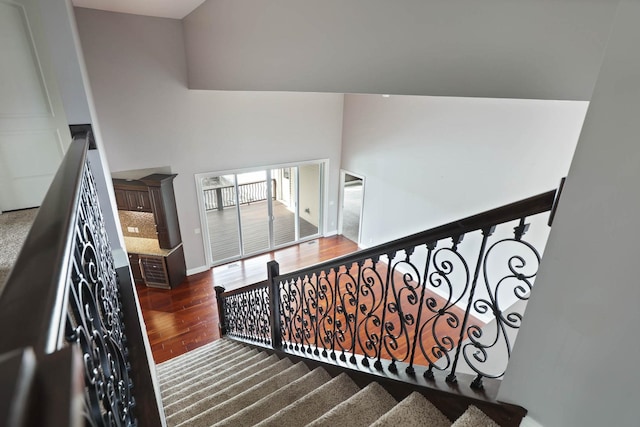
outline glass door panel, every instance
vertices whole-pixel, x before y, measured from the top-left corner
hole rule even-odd
[[[321,206],[321,164],[307,164],[298,167],[299,209],[299,238],[302,239],[319,233],[320,216]]]
[[[213,263],[219,263],[224,260],[236,258],[241,256],[236,196],[236,183],[235,174],[202,178],[201,183],[203,194],[204,206],[206,214],[211,256]]]
[[[273,229],[273,241],[274,247],[276,247],[295,242],[297,240],[296,201],[296,167],[286,167],[288,168],[272,169],[271,174],[273,194],[272,203]]]
[[[271,192],[267,187],[267,171],[252,172],[237,174],[237,197],[239,201],[240,225],[243,253],[245,255],[266,251],[270,249],[270,209],[268,199]]]

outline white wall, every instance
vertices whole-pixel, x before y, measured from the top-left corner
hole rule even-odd
[[[623,0],[620,6],[558,211],[539,276],[515,350],[499,395],[499,400],[515,402],[527,408],[531,416],[545,426],[581,427],[600,426],[637,426],[640,376],[637,363],[640,358],[640,342],[638,338],[640,287],[638,283],[638,219],[640,215],[640,146],[637,139],[640,134],[640,50],[636,47],[640,34],[640,2]]]
[[[581,101],[554,101],[432,97],[361,95],[345,95],[342,168],[366,177],[361,244],[369,246],[420,231],[550,190],[558,186],[561,176],[566,175],[578,138],[588,103]]]
[[[327,231],[335,230],[343,99],[340,94],[192,91],[186,87],[186,67],[181,22],[177,20],[145,17],[84,9],[75,9],[79,31],[107,155],[112,171],[169,166],[178,176],[174,182],[187,268],[193,270],[206,265],[201,234],[195,234],[195,229],[200,228],[194,174],[316,159],[329,159],[329,201],[334,203],[328,219]]]
[[[428,0],[334,0],[312,1],[284,0],[259,1],[251,0],[208,0],[184,19],[190,87],[200,89],[245,90],[281,90],[513,98],[588,100],[591,95],[617,0]]]

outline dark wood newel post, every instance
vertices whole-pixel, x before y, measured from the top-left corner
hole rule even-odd
[[[278,262],[274,260],[267,263],[269,288],[269,304],[271,331],[271,337],[272,347],[275,349],[282,349],[281,320],[280,311],[280,300],[279,283],[276,279],[279,274],[279,266]]]
[[[218,310],[219,324],[219,331],[222,338],[226,333],[226,321],[225,316],[224,305],[222,295],[225,291],[225,288],[222,286],[215,286],[214,288],[216,295],[217,306]]]

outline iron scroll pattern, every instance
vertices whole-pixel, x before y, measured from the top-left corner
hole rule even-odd
[[[417,367],[423,367],[422,374],[426,380],[434,380],[436,371],[444,372],[448,382],[457,382],[456,371],[476,375],[471,387],[482,388],[482,378],[499,378],[504,374],[513,344],[513,332],[520,327],[524,308],[516,303],[527,300],[540,264],[540,255],[534,245],[523,239],[528,229],[527,217],[502,224],[488,225],[478,230],[354,261],[348,265],[339,265],[298,276],[293,273],[274,278],[278,284],[282,345],[285,350],[329,357],[334,360],[394,373],[403,368],[408,375],[417,375]]]
[[[271,345],[271,330],[269,314],[269,295],[268,288],[264,286],[242,292],[224,296],[224,314],[226,333],[230,336],[239,338],[266,345]]]
[[[70,264],[70,273],[67,281],[69,292],[65,338],[67,342],[78,345],[83,355],[85,386],[84,416],[87,426],[137,426],[134,410],[135,402],[132,392],[133,386],[130,376],[130,366],[118,283],[111,250],[98,201],[94,179],[86,162],[80,188],[80,197],[73,234],[73,243]]]

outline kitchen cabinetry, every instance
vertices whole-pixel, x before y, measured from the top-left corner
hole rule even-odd
[[[123,210],[145,212],[152,212],[152,205],[150,195],[148,189],[144,183],[138,181],[114,180],[114,189],[117,207],[119,210]]]
[[[178,219],[173,183],[176,174],[152,174],[138,180],[113,179],[113,183],[117,206],[118,210],[149,212],[153,213],[157,237],[160,248],[171,249],[182,243]]]
[[[179,227],[177,211],[173,186],[173,181],[176,175],[174,174],[152,174],[139,180],[147,186],[151,201],[152,209],[156,225],[156,230],[159,243],[161,248],[172,248],[181,243],[181,236]]]
[[[179,285],[186,276],[186,268],[184,258],[183,246],[181,244],[167,255],[130,254],[130,261],[134,279],[144,282],[148,286],[169,289],[173,288]],[[131,260],[135,258],[138,260],[135,266]],[[139,275],[139,279],[136,279],[136,275]]]

